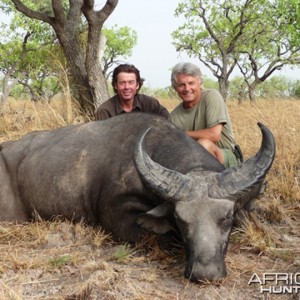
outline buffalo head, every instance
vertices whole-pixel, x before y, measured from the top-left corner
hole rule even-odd
[[[258,123],[263,135],[262,143],[260,149],[256,155],[238,166],[219,172],[215,172],[196,168],[185,174],[166,168],[152,160],[144,148],[143,142],[150,128],[145,131],[137,143],[135,154],[135,164],[144,183],[156,194],[167,201],[163,204],[150,211],[146,215],[161,217],[166,213],[170,213],[169,207],[171,206],[177,225],[182,237],[186,251],[187,261],[185,276],[193,281],[207,280],[212,281],[226,276],[225,256],[235,213],[258,195],[265,177],[273,162],[275,154],[275,141],[271,132],[262,124]],[[153,228],[157,225],[151,224],[144,215],[138,221],[143,227]],[[153,231],[162,233],[171,228],[162,222],[162,226]]]

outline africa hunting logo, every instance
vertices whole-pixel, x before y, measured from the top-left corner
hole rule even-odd
[[[256,273],[253,274],[248,282],[248,285],[259,284],[260,292],[262,294],[276,294],[280,295],[287,294],[294,295],[300,293],[300,273],[279,273],[264,273],[260,276]]]

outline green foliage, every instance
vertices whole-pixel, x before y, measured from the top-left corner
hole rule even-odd
[[[239,61],[240,65],[248,75],[252,72],[257,72],[266,69],[265,74],[271,75],[272,70],[280,69],[284,65],[292,65],[300,63],[300,57],[299,53],[300,49],[299,39],[300,27],[300,15],[295,15],[295,4],[289,1],[283,0],[278,0],[276,1],[265,1],[264,5],[260,7],[259,12],[254,12],[254,21],[251,27],[247,31],[242,40],[243,42],[238,46],[237,51],[241,55]]]
[[[229,88],[229,98],[238,98],[239,93],[242,92],[243,96],[243,98],[245,98],[247,97],[246,93],[245,88],[243,85],[244,81],[244,78],[240,76],[236,76],[230,81]]]
[[[118,248],[112,256],[112,260],[113,259],[119,262],[125,262],[129,260],[131,258],[133,250],[128,247],[129,246],[125,244],[118,247]]]
[[[217,89],[219,88],[218,84],[219,83],[211,78],[204,76],[203,79],[203,83],[205,88],[208,89]]]
[[[137,33],[132,29],[126,26],[122,27],[117,27],[119,26],[115,25],[110,28],[103,28],[103,32],[107,40],[106,42],[106,46],[103,59],[104,63],[103,72],[108,78],[109,72],[114,64],[119,63],[120,58],[125,59],[131,56],[133,47],[137,44]]]
[[[264,98],[281,99],[289,97],[293,95],[292,85],[292,81],[282,76],[273,76],[268,80],[264,82],[257,88],[256,93],[260,98]]]
[[[288,37],[292,45],[296,47],[299,46],[300,34],[300,2],[297,0],[278,0],[277,9],[279,13],[279,16],[275,16],[280,18],[281,22],[280,26],[282,31],[288,34]]]
[[[293,97],[297,97],[297,90],[300,89],[300,81],[293,80],[289,79],[284,76],[272,76],[267,80],[260,84],[256,89],[256,95],[258,98],[269,99],[283,99]],[[238,98],[238,94],[242,91],[244,99],[248,99],[248,94],[245,85],[243,89],[243,85],[244,79],[240,76],[233,78],[230,82],[229,88],[229,92],[230,98]]]
[[[67,255],[63,255],[58,257],[50,258],[48,262],[50,266],[55,267],[59,267],[70,264],[71,262],[72,264],[72,259],[70,255],[66,254]]]
[[[48,44],[40,45],[34,38],[31,42],[30,36],[26,45],[26,51],[23,53],[24,40],[17,37],[6,43],[0,43],[0,54],[2,59],[0,61],[0,69],[3,73],[7,73],[11,70],[13,70],[12,76],[18,79],[19,84],[23,84],[23,85],[31,88],[31,91],[37,95],[42,96],[51,95],[59,89],[59,70],[54,60],[58,60],[55,54],[61,50],[54,44]]]
[[[256,97],[264,99],[277,99],[296,98],[300,98],[300,80],[295,80],[289,79],[284,76],[272,76],[258,87],[256,91]],[[177,94],[174,89],[170,86],[165,88],[160,88],[154,89],[145,85],[141,88],[141,92],[159,99],[178,98]],[[237,99],[242,85],[244,81],[243,76],[236,76],[230,81],[229,90],[229,99]],[[204,84],[204,88],[208,89],[212,88],[214,89],[218,89],[218,83],[216,80],[206,77],[205,76],[203,80]],[[243,94],[245,100],[249,98],[247,92],[246,87],[244,87]]]
[[[146,94],[153,97],[160,99],[175,98],[177,98],[178,97],[176,91],[170,86],[162,88],[153,88],[148,86],[144,84],[141,89],[140,92],[141,93]]]
[[[12,66],[16,66],[12,76],[19,79],[19,84],[23,84],[23,88],[16,86],[13,94],[25,93],[30,88],[31,92],[41,96],[49,96],[59,91],[60,72],[59,63],[65,66],[65,59],[61,47],[58,42],[52,27],[48,24],[34,19],[28,18],[16,10],[10,0],[4,0],[0,6],[0,10],[9,15],[10,22],[1,23],[0,26],[4,34],[0,37],[0,53],[1,57],[0,64],[0,69],[3,73],[7,73]],[[128,27],[119,27],[116,25],[110,28],[104,28],[103,31],[107,39],[104,57],[104,68],[103,72],[108,76],[111,69],[114,64],[119,63],[121,59],[126,59],[132,54],[132,50],[137,42],[137,33]],[[33,10],[53,16],[51,0],[44,1],[32,0],[25,0],[24,3]],[[86,51],[87,37],[87,26],[83,21],[80,25],[79,36],[81,40],[81,46],[84,52]],[[30,33],[26,46],[26,55],[21,55],[24,48],[24,37],[26,33]],[[69,6],[69,1],[62,1],[66,12]]]
[[[17,99],[25,99],[30,100],[29,96],[28,91],[24,86],[19,84],[20,85],[16,85],[11,92],[10,95],[11,96]]]
[[[51,27],[44,23],[24,17],[21,13],[17,12],[10,1],[4,0],[1,10],[9,15],[9,20],[0,24],[3,33],[0,38],[0,70],[5,74],[10,74],[11,77],[18,79],[19,84],[23,84],[23,88],[16,86],[16,90],[14,94],[24,93],[25,90],[30,91],[32,96],[41,97],[49,96],[58,91],[59,87],[59,81],[57,65],[53,62],[62,58],[61,51],[56,41],[55,36]],[[50,0],[48,2],[30,1],[26,1],[32,9],[37,9],[43,5],[51,8]]]
[[[202,1],[198,0],[182,0],[175,11],[175,16],[183,16],[186,22],[172,33],[174,42],[173,43],[178,51],[185,51],[190,57],[198,57],[207,62],[214,60],[215,63],[220,62],[220,46],[224,49],[228,48],[231,44],[236,35],[239,28],[239,7],[242,5],[237,1],[214,1],[213,3],[209,0]],[[230,14],[227,19],[225,15],[226,13]],[[208,22],[207,25],[204,19]]]
[[[205,0],[182,0],[175,11],[175,16],[183,16],[186,22],[172,33],[173,43],[177,50],[185,52],[191,57],[196,57],[210,69],[219,82],[220,88],[226,90],[228,83],[228,79],[233,69],[238,65],[249,87],[253,89],[263,82],[277,70],[283,66],[300,64],[300,16],[299,1],[293,0],[250,0],[246,1],[228,0],[217,1]]]
[[[34,33],[36,40],[40,40],[40,42],[51,42],[53,39],[53,31],[51,27],[46,23],[41,23],[40,21],[28,18],[16,10],[13,4],[10,0],[2,0],[3,4],[0,6],[0,10],[5,13],[6,13],[10,20],[9,24],[5,23],[1,23],[1,28],[6,31],[3,31],[4,35],[0,36],[2,41],[5,37],[11,39],[17,36],[23,36],[24,32],[30,32]],[[48,10],[52,10],[51,5],[51,0],[43,1],[34,0],[36,1],[29,0],[21,1],[27,5],[31,8],[38,11],[40,7],[48,7]]]
[[[297,99],[300,99],[300,80],[297,80],[295,84],[294,95]]]
[[[132,54],[132,48],[136,45],[137,41],[137,35],[136,31],[135,31],[130,28],[126,26],[122,27],[118,27],[117,25],[112,26],[114,27],[109,28],[105,28],[104,27],[103,32],[107,39],[106,48],[105,53],[107,57],[113,57],[122,56],[126,58]]]

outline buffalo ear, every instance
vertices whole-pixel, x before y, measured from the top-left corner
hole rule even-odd
[[[168,232],[172,229],[172,227],[168,220],[168,217],[170,213],[169,208],[167,204],[164,203],[158,206],[157,206],[153,209],[141,215],[137,220],[137,224],[138,224],[143,228],[153,232],[156,234],[164,234]]]

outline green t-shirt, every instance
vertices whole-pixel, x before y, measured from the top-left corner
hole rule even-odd
[[[204,89],[202,93],[201,99],[195,107],[188,109],[184,109],[182,102],[171,112],[170,117],[172,122],[178,127],[185,131],[192,131],[210,128],[218,124],[222,124],[223,126],[221,136],[221,140],[217,144],[220,148],[233,150],[236,144],[233,132],[232,127],[231,121],[228,113],[226,105],[221,95],[217,90],[209,89]]]

